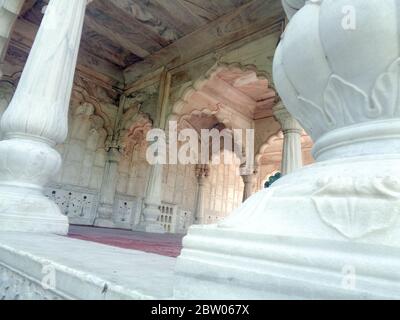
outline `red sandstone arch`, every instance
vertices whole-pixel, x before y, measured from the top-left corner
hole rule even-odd
[[[276,98],[276,92],[271,88],[270,83],[265,73],[261,72],[253,65],[229,64],[218,63],[213,67],[203,76],[192,84],[193,85],[183,90],[181,97],[173,106],[170,120],[175,120],[179,123],[186,121],[194,116],[214,116],[219,122],[224,124],[227,128],[245,128],[249,127],[251,121],[261,117],[272,115],[272,107],[274,106]]]

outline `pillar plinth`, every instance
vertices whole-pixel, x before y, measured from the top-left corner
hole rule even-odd
[[[109,149],[100,193],[100,200],[98,210],[98,216],[95,221],[95,226],[102,227],[110,228],[115,227],[113,220],[113,215],[115,199],[115,195],[118,179],[118,168],[121,155],[119,151],[118,147],[114,146]]]
[[[149,181],[144,202],[143,217],[143,221],[138,225],[134,227],[134,230],[147,232],[152,233],[166,233],[163,227],[158,220],[161,215],[160,207],[162,202],[162,185],[163,169],[163,165],[159,164],[154,164],[151,168]]]
[[[5,140],[0,142],[0,230],[7,231],[42,232],[66,234],[68,230],[68,219],[63,215],[55,204],[44,196],[42,192],[43,187],[57,172],[61,165],[61,156],[53,149],[56,144],[64,141],[68,131],[67,118],[69,104],[87,0],[51,0],[49,4],[38,32],[17,88],[12,100],[1,120],[1,127]]]

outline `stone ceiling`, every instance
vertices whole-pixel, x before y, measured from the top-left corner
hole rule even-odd
[[[279,0],[93,0],[88,6],[84,26],[77,66],[78,70],[106,85],[120,88],[133,84],[145,75],[150,75],[163,67],[174,69],[207,54],[216,48],[222,48],[261,31],[271,33],[280,31],[282,27],[283,11]],[[11,37],[6,59],[14,69],[12,72],[17,73],[23,68],[43,16],[43,7],[47,5],[49,0],[26,0]]]
[[[193,32],[218,18],[251,1],[251,0],[126,0],[96,0],[88,5],[82,39],[81,49],[93,55],[111,63],[123,69],[155,53],[181,38]],[[42,8],[47,4],[48,0],[27,0],[21,18],[35,24],[39,25],[43,15]]]

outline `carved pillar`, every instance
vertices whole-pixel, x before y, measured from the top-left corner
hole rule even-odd
[[[15,88],[13,84],[7,81],[0,80],[0,119],[7,108],[13,96]],[[0,129],[0,140],[2,139],[2,135],[1,128]]]
[[[159,164],[151,165],[149,181],[147,187],[146,196],[144,201],[143,220],[135,229],[136,230],[155,233],[165,233],[165,230],[157,220],[161,214],[160,208],[162,201],[162,189],[163,169],[163,165]],[[171,84],[171,75],[165,68],[161,75],[159,97],[157,107],[158,112],[155,124],[156,128],[166,129],[167,125],[167,114],[169,99]]]
[[[56,143],[62,143],[68,134],[67,117],[76,63],[80,41],[87,0],[52,0],[47,9],[33,45],[18,86],[13,98],[1,121],[1,127],[6,139],[0,142],[0,230],[39,232],[66,234],[68,229],[68,221],[55,204],[43,195],[42,188],[48,181],[50,177],[55,176],[61,165],[61,158],[58,152],[53,149]]]
[[[162,187],[163,169],[163,165],[159,164],[156,164],[151,166],[148,185],[147,187],[145,201],[144,199],[143,219],[139,225],[134,227],[135,230],[153,233],[165,233],[165,231],[161,224],[157,220],[161,214],[160,208],[162,201]]]
[[[102,227],[114,227],[113,219],[113,213],[115,198],[116,188],[118,180],[118,168],[121,155],[117,146],[112,146],[108,152],[102,184],[100,194],[100,202],[98,210],[98,216],[95,222],[95,226]]]
[[[244,183],[243,198],[243,202],[245,202],[254,192],[254,188],[256,181],[256,172],[253,168],[253,170],[246,169],[248,168],[242,167],[244,168],[240,168],[240,172],[242,179]]]
[[[204,189],[208,176],[209,178],[210,169],[208,165],[196,165],[195,172],[195,174],[197,178],[198,183],[198,187],[196,199],[195,212],[195,219],[194,223],[197,224],[203,224],[205,223],[204,214]]]
[[[303,130],[297,121],[287,110],[282,103],[278,103],[274,108],[274,115],[281,125],[284,137],[283,147],[282,162],[281,169],[282,175],[286,175],[291,173],[299,169],[303,166],[302,161],[302,156],[301,135]]]
[[[124,94],[120,98],[118,110],[115,120],[111,145],[108,150],[107,159],[105,166],[102,183],[100,194],[100,201],[98,209],[98,215],[94,224],[99,227],[107,227],[109,228],[114,227],[113,216],[115,197],[118,180],[118,169],[121,156],[119,142],[120,138],[121,124],[124,108],[128,100]]]

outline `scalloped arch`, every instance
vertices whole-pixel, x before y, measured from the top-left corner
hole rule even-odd
[[[264,144],[262,144],[255,158],[257,164],[259,164],[260,161],[262,157],[267,150],[269,148],[273,145],[275,141],[279,139],[283,139],[283,133],[281,129],[274,134],[270,136]]]
[[[104,128],[109,136],[113,134],[113,127],[111,122],[109,118],[106,113],[102,110],[102,106],[101,105],[95,98],[91,96],[87,90],[84,87],[77,84],[74,84],[73,91],[74,92],[78,94],[82,97],[82,100],[93,105],[95,109],[95,114],[99,116],[103,119],[104,123]]]
[[[214,66],[209,69],[205,74],[193,82],[191,85],[183,87],[179,93],[179,99],[173,104],[172,111],[168,118],[169,121],[175,120],[179,122],[182,120],[187,119],[194,115],[206,114],[207,115],[214,115],[218,118],[219,113],[224,106],[220,104],[216,104],[216,108],[212,110],[208,107],[193,110],[188,113],[184,113],[184,109],[186,105],[193,96],[194,94],[199,93],[212,78],[223,71],[239,71],[245,73],[251,71],[255,73],[258,80],[267,80],[269,87],[276,91],[271,85],[272,82],[267,73],[259,70],[256,66],[251,64],[247,65],[244,65],[240,63],[227,63],[217,62]],[[227,121],[222,122],[227,124]]]

